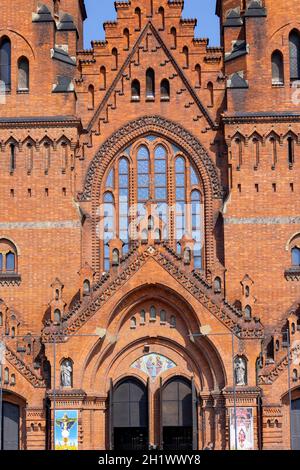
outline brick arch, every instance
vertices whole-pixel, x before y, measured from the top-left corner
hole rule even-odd
[[[158,317],[155,324],[155,334],[153,330],[153,325],[138,326],[134,331],[127,335],[126,324],[123,322],[124,318],[130,319],[132,310],[141,307],[143,302],[152,301],[155,306],[156,296],[153,292],[153,285],[144,285],[127,293],[116,306],[114,310],[107,315],[103,326],[106,332],[106,338],[98,340],[84,352],[85,359],[82,364],[80,375],[81,379],[80,388],[91,388],[100,378],[106,381],[102,383],[101,392],[106,393],[110,377],[116,381],[124,375],[130,375],[134,372],[129,368],[125,369],[122,365],[121,369],[118,364],[127,356],[132,354],[132,351],[141,351],[145,343],[153,343],[159,348],[166,348],[163,354],[178,363],[174,356],[185,357],[186,363],[190,365],[189,373],[191,378],[193,374],[198,377],[199,389],[222,389],[227,381],[226,368],[212,338],[197,338],[193,343],[189,338],[189,334],[198,331],[200,326],[198,315],[184,298],[176,292],[161,285],[156,286],[158,290],[157,304],[161,301],[168,304],[170,308],[169,313],[175,314],[177,318],[177,327],[173,330],[174,334],[170,337],[166,326],[160,324]],[[185,371],[182,363],[180,368],[176,370],[177,374]],[[135,360],[139,358],[138,353],[134,353]],[[111,338],[115,338],[112,343]]]
[[[90,164],[86,174],[82,192],[78,194],[78,200],[81,202],[92,200],[92,241],[93,251],[92,255],[93,263],[93,268],[98,274],[100,271],[100,247],[96,240],[97,218],[103,178],[107,169],[116,156],[137,139],[149,134],[153,134],[163,138],[173,143],[186,154],[188,155],[196,168],[201,178],[204,192],[205,244],[205,259],[206,273],[210,272],[210,269],[214,262],[215,256],[215,247],[213,231],[214,227],[214,200],[222,200],[223,194],[220,179],[215,165],[211,159],[207,151],[196,137],[187,130],[177,123],[158,116],[150,116],[137,119],[128,123],[117,131],[103,143]]]
[[[197,331],[201,325],[198,317],[196,313],[185,298],[179,293],[174,291],[169,286],[158,283],[154,285],[150,284],[142,284],[137,287],[126,294],[111,313],[107,320],[106,328],[108,328],[112,325],[115,334],[117,334],[123,323],[124,317],[130,314],[131,311],[136,307],[140,306],[143,302],[147,302],[151,299],[153,299],[153,303],[160,302],[167,304],[179,317],[181,317],[188,330],[193,331],[191,330]],[[185,312],[184,315],[180,312]]]

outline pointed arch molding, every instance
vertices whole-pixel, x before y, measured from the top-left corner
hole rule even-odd
[[[134,140],[148,133],[153,133],[167,138],[187,153],[198,167],[203,183],[207,202],[211,198],[222,199],[223,193],[217,169],[207,152],[197,138],[187,130],[177,123],[158,116],[146,116],[137,119],[128,123],[113,134],[105,141],[96,154],[89,167],[85,179],[83,191],[78,194],[78,201],[86,201],[99,198],[102,179],[107,167],[114,157]]]

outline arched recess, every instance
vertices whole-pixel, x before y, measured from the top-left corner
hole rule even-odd
[[[155,135],[167,140],[172,144],[176,145],[181,151],[188,155],[198,171],[203,184],[205,199],[204,220],[205,218],[205,266],[208,271],[213,264],[215,259],[215,245],[213,233],[214,199],[222,200],[223,194],[220,179],[215,165],[210,157],[208,152],[196,137],[187,130],[177,123],[158,116],[150,116],[146,117],[142,117],[127,124],[112,135],[106,140],[97,152],[87,171],[82,192],[78,194],[78,200],[82,202],[92,200],[92,218],[96,227],[99,208],[99,203],[103,182],[103,178],[109,166],[119,153],[137,140],[148,135]],[[92,244],[94,252],[92,253],[93,267],[96,272],[100,272],[100,249],[96,239],[96,229],[92,234]]]
[[[281,396],[281,400],[284,410],[284,414],[286,418],[283,423],[283,432],[286,432],[288,436],[291,432],[290,441],[292,450],[300,450],[300,387],[297,385]]]
[[[129,367],[133,362],[144,354],[144,343],[151,345],[151,352],[155,351],[172,360],[178,367],[165,372],[162,376],[166,380],[175,374],[180,374],[189,379],[194,375],[198,390],[221,390],[227,383],[226,371],[221,357],[211,338],[203,337],[190,341],[190,334],[199,330],[200,326],[199,316],[182,295],[172,289],[157,283],[156,285],[142,285],[124,295],[112,312],[107,313],[103,327],[106,332],[106,339],[100,339],[87,349],[82,356],[85,360],[82,366],[80,387],[91,389],[96,386],[99,391],[108,392],[110,379],[113,378],[115,382],[128,375],[134,375],[142,380],[147,381],[147,376]],[[156,306],[162,302],[167,313],[168,320],[166,325],[161,326],[159,318],[149,327],[149,309],[147,313],[147,332],[139,325],[137,329],[130,332],[130,323],[133,313],[142,311],[144,306],[147,302]],[[171,316],[175,316],[177,320],[175,330],[169,323]],[[122,337],[127,338],[127,342],[117,340]],[[170,338],[170,329],[172,329],[172,338]]]

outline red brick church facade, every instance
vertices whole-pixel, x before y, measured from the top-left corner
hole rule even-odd
[[[299,211],[300,173],[300,94],[297,87],[300,79],[300,12],[298,0],[218,0],[216,10],[221,26],[221,47],[209,47],[208,40],[194,37],[196,20],[182,18],[183,0],[116,1],[117,20],[104,23],[105,41],[93,41],[89,50],[83,50],[83,24],[86,14],[84,0],[0,0],[0,336],[2,348],[1,401],[1,449],[53,449],[56,411],[78,411],[78,449],[147,448],[150,444],[165,449],[201,449],[211,441],[216,449],[232,449],[233,429],[237,429],[237,443],[241,449],[251,435],[253,449],[286,449],[300,447],[300,367],[297,353],[300,349],[300,215]],[[242,418],[248,419],[247,437],[241,426]]]

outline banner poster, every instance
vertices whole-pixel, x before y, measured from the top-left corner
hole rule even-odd
[[[55,410],[55,450],[78,450],[78,410]]]
[[[242,408],[236,407],[236,424],[235,423],[235,415],[234,408],[230,408],[230,449],[232,450],[254,450],[254,441],[253,418],[253,408]],[[235,436],[235,425],[236,425],[237,435],[237,449],[236,449]]]

